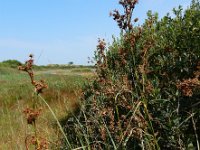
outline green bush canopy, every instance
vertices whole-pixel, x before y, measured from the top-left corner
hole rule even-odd
[[[7,61],[0,62],[0,66],[7,67],[16,68],[22,63],[20,61],[16,60],[5,60]]]
[[[173,9],[174,14],[172,18],[169,14],[158,20],[158,14],[153,14],[150,10],[147,14],[148,17],[142,25],[133,26],[138,19],[133,19],[132,13],[138,0],[119,0],[124,9],[123,14],[116,10],[111,14],[121,30],[120,38],[113,38],[113,43],[107,46],[104,40],[100,40],[95,53],[96,69],[97,76],[91,84],[86,84],[83,90],[82,106],[80,110],[80,114],[73,117],[66,124],[66,132],[70,140],[70,143],[75,147],[79,146],[88,149],[144,149],[148,150],[155,149],[192,149],[199,148],[200,134],[200,62],[200,4],[198,0],[193,0],[190,6],[184,11],[181,6],[177,9]]]

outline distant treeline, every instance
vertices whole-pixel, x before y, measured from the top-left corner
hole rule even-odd
[[[67,64],[50,64],[46,65],[34,65],[34,68],[37,69],[49,68],[54,69],[63,69],[78,68],[85,68],[85,67],[89,68],[93,68],[93,66],[91,65],[83,65]],[[17,60],[6,60],[1,62],[0,63],[0,67],[4,67],[17,68],[18,66],[23,64],[23,63]]]
[[[8,67],[15,68],[23,63],[19,62],[21,61],[15,60],[8,60],[0,62],[0,67]]]

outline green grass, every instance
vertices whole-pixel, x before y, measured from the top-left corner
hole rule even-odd
[[[27,126],[26,120],[22,111],[30,105],[32,104],[33,98],[34,87],[31,85],[29,77],[26,73],[10,68],[0,67],[0,119],[0,140],[0,149],[13,149],[11,150],[25,149],[24,143],[26,132],[31,132],[33,129],[29,126]],[[44,79],[48,85],[48,89],[46,89],[42,95],[51,107],[55,113],[58,119],[66,118],[69,112],[77,108],[78,100],[80,96],[82,86],[86,80],[89,75],[85,73],[84,67],[83,69],[84,74],[70,72],[72,71],[68,69],[50,70],[49,69],[37,70],[35,71],[36,77],[35,75],[36,80]],[[39,119],[37,124],[41,134],[45,136],[48,140],[52,142],[50,145],[56,147],[56,142],[62,134],[56,130],[59,130],[55,126],[55,121],[52,115],[44,104],[40,99],[37,99],[37,105],[42,108],[42,113]]]

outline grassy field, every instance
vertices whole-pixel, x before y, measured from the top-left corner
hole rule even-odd
[[[14,150],[25,149],[25,140],[26,136],[34,132],[32,127],[29,125],[27,125],[23,110],[33,104],[33,98],[35,101],[34,92],[34,87],[30,84],[30,80],[27,74],[16,69],[12,68],[1,67],[0,70],[0,131],[0,150]],[[36,79],[44,79],[48,85],[48,89],[46,89],[42,95],[52,108],[59,120],[67,117],[70,111],[72,111],[77,108],[79,99],[81,92],[81,87],[87,80],[85,79],[94,75],[91,68],[83,68],[59,69],[49,69],[47,68],[35,70]],[[59,144],[59,140],[61,135],[56,126],[56,122],[49,111],[45,105],[41,100],[36,98],[38,107],[41,107],[42,113],[37,121],[37,128],[42,136],[46,138],[55,149]]]

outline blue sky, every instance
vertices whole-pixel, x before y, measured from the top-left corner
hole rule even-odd
[[[16,59],[24,62],[27,58],[28,54],[32,53],[35,57],[35,63],[40,65],[53,64],[66,64],[72,60],[75,64],[87,64],[87,57],[92,57],[97,43],[97,38],[103,38],[110,43],[112,35],[119,36],[119,31],[116,24],[109,15],[109,11],[120,8],[118,4],[118,0],[43,0],[0,0],[0,61],[11,59]],[[134,17],[138,17],[141,24],[146,17],[146,11],[151,10],[154,12],[158,12],[160,17],[164,16],[167,12],[171,12],[172,8],[182,5],[185,9],[189,5],[191,0],[140,0],[134,12]]]

